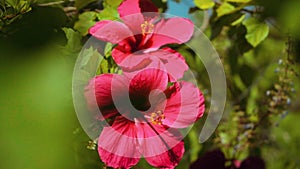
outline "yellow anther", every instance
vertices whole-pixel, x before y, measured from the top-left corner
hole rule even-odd
[[[158,110],[160,111],[158,111],[151,113],[151,114],[150,118],[151,122],[152,123],[156,125],[156,124],[161,125],[162,124],[162,120],[165,119],[165,116],[162,111]]]
[[[153,33],[154,28],[154,24],[152,24],[149,20],[145,20],[143,24],[141,24],[142,33],[143,35],[148,34],[149,34]]]

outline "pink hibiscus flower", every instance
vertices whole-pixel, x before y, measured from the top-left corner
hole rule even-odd
[[[193,23],[188,19],[178,17],[158,20],[158,10],[152,2],[148,0],[124,0],[117,9],[123,22],[104,20],[96,23],[89,31],[90,34],[98,39],[118,45],[112,50],[112,56],[116,63],[128,72],[134,71],[142,67],[146,67],[153,60],[159,58],[166,66],[168,72],[175,80],[181,78],[183,74],[188,68],[183,57],[177,52],[167,47],[160,49],[159,48],[167,44],[172,44],[174,43],[179,44],[187,42],[191,37],[193,33],[194,27]]]
[[[187,127],[191,125],[203,115],[204,111],[204,99],[202,93],[193,84],[186,82],[180,82],[168,83],[168,75],[164,69],[156,69],[151,67],[140,71],[131,79],[125,75],[111,74],[104,74],[97,76],[90,81],[85,91],[85,95],[89,109],[93,111],[100,111],[97,118],[108,121],[110,125],[105,127],[100,134],[98,141],[98,150],[101,160],[108,166],[116,168],[128,168],[138,163],[142,155],[151,166],[162,168],[174,168],[182,158],[184,151],[183,137],[178,129]]]

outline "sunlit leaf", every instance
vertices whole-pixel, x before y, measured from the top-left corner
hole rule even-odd
[[[105,9],[101,11],[101,12],[97,14],[97,18],[100,20],[117,20],[119,18],[119,14],[117,10],[114,8],[105,8]]]
[[[84,49],[81,54],[83,57],[80,64],[80,69],[85,71],[91,74],[92,75],[96,73],[99,64],[103,59],[102,55],[96,50],[91,47],[90,48]]]
[[[216,11],[217,11],[217,16],[220,17],[224,15],[226,15],[234,12],[235,11],[235,7],[229,3],[225,2],[223,3],[222,3]]]
[[[82,37],[79,32],[77,32],[70,28],[63,28],[64,33],[65,32],[67,40],[67,45],[65,46],[68,51],[77,52],[79,52],[80,51],[82,46],[81,43],[81,39]]]
[[[235,84],[241,91],[245,91],[247,88],[243,82],[240,76],[239,75],[235,75],[233,78],[233,80]]]
[[[123,0],[104,0],[103,3],[104,8],[110,7],[113,8],[117,8],[120,4],[122,1]]]
[[[122,1],[123,0],[114,0],[108,1],[110,0],[107,0],[103,1],[103,3],[104,9],[99,13],[97,15],[98,20],[115,20],[119,19],[119,14],[117,10],[117,8]]]
[[[254,18],[250,18],[243,22],[247,30],[246,38],[249,43],[254,47],[255,47],[265,39],[268,35],[269,31],[269,27],[266,23],[258,21],[258,20]]]
[[[204,10],[207,9],[212,8],[215,4],[213,0],[194,0],[195,5],[199,8]]]
[[[241,23],[242,23],[245,18],[246,15],[245,14],[243,15],[239,18],[230,24],[233,26],[237,25]]]
[[[100,64],[100,72],[98,73],[109,73],[109,64],[107,60],[106,59],[102,59],[102,60]]]
[[[213,39],[219,35],[223,29],[224,26],[230,26],[231,23],[235,21],[243,15],[239,12],[235,12],[237,11],[234,12],[217,18],[216,19],[215,21],[211,23],[212,28],[211,39]]]
[[[111,43],[107,43],[104,50],[104,54],[107,58],[108,57],[111,55],[112,48],[112,44]]]
[[[81,34],[82,35],[84,36],[88,34],[88,32],[89,28],[93,26],[96,22],[95,20],[97,16],[97,13],[92,11],[88,11],[90,12],[85,12],[80,15],[79,16],[79,20],[75,23],[74,28],[74,29],[78,30]]]

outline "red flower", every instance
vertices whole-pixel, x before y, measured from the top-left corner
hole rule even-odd
[[[148,0],[126,0],[118,7],[118,11],[123,22],[106,20],[98,22],[89,30],[91,35],[101,40],[113,43],[118,45],[112,50],[112,56],[117,64],[127,71],[134,71],[142,66],[144,67],[148,65],[150,61],[156,57],[162,60],[166,64],[173,65],[171,66],[167,66],[167,70],[174,79],[179,79],[188,68],[182,56],[177,52],[166,47],[161,50],[158,49],[164,45],[173,43],[180,44],[188,41],[191,37],[193,33],[194,27],[193,23],[189,20],[184,18],[174,18],[157,20],[158,12],[157,14],[158,9]]]
[[[184,150],[183,137],[178,130],[180,128],[185,128],[192,124],[204,114],[204,99],[202,93],[193,84],[186,82],[174,82],[172,85],[168,84],[168,76],[164,69],[157,69],[149,67],[140,71],[131,79],[125,75],[111,74],[105,74],[97,76],[91,80],[86,88],[85,95],[90,110],[100,110],[103,116],[99,115],[100,120],[106,120],[110,122],[111,126],[105,126],[98,139],[98,150],[101,160],[109,166],[117,168],[128,168],[138,163],[141,156],[145,157],[148,163],[155,167],[166,168],[174,168],[183,156]]]

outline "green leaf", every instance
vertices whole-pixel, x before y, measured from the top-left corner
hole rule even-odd
[[[117,10],[118,9],[112,8],[108,7],[110,8],[106,8],[99,13],[97,14],[97,18],[100,20],[115,20],[119,19],[119,14]]]
[[[17,5],[19,1],[17,0],[6,0],[7,4],[9,4],[11,7],[16,8]]]
[[[235,26],[241,23],[242,23],[245,18],[246,15],[245,14],[243,15],[239,18],[230,24],[232,25],[230,26]]]
[[[19,13],[23,13],[22,14],[30,11],[31,10],[30,3],[30,2],[22,0],[20,1],[19,1],[18,5],[16,7],[17,10],[21,12]]]
[[[123,0],[104,0],[103,3],[104,8],[110,7],[113,8],[117,8],[120,4],[122,1]]]
[[[67,40],[67,45],[65,47],[71,52],[78,52],[80,51],[82,47],[81,42],[82,37],[79,32],[77,32],[70,28],[63,28],[64,33],[65,32]]]
[[[251,1],[252,0],[225,0],[228,2],[241,3],[247,3]]]
[[[237,74],[233,76],[233,80],[235,84],[238,88],[239,89],[242,91],[248,90],[247,89],[247,88],[245,84],[243,82],[241,78],[238,74]]]
[[[111,43],[107,43],[104,50],[104,55],[107,57],[111,56],[111,53],[113,45]]]
[[[98,0],[76,0],[75,3],[75,7],[80,10],[81,9],[87,5],[93,2],[96,2]]]
[[[204,10],[207,9],[211,8],[215,5],[214,1],[210,0],[194,0],[195,5],[199,8]]]
[[[224,15],[225,15],[235,12],[235,7],[229,3],[225,2],[223,3],[222,3],[216,11],[217,12],[217,16],[220,17]]]
[[[98,14],[96,12],[90,11],[89,12],[85,12],[80,15],[79,16],[79,20],[75,23],[74,28],[74,29],[78,30],[81,34],[83,36],[87,35],[88,33],[89,28],[93,26],[96,22],[95,19],[96,19]]]
[[[243,22],[243,26],[244,24],[247,30],[247,33],[245,37],[250,44],[254,47],[255,47],[265,39],[268,35],[269,31],[269,27],[266,23],[258,21],[258,20],[254,18],[250,18]]]
[[[101,12],[97,14],[97,18],[100,20],[115,20],[119,19],[119,14],[117,10],[117,8],[120,4],[123,1],[121,0],[107,0],[103,1],[103,3],[104,8]]]
[[[100,74],[101,72],[101,74],[104,73],[109,73],[109,64],[107,60],[106,59],[102,59],[101,63],[99,69],[100,67],[100,72],[96,72]]]
[[[91,48],[84,49],[81,54],[83,57],[80,64],[80,69],[85,71],[92,75],[94,75],[97,71],[99,64],[104,60],[101,54],[95,49],[92,48],[94,47],[89,47]]]
[[[197,160],[198,158],[199,151],[201,150],[201,145],[199,143],[199,139],[196,131],[192,129],[192,131],[191,129],[188,135],[190,141],[190,145],[192,148],[190,150],[190,161],[193,162]]]

